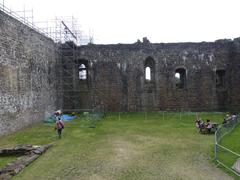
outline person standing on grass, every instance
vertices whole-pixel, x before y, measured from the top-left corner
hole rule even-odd
[[[58,135],[59,139],[61,138],[62,130],[63,128],[64,130],[64,124],[62,120],[61,121],[61,117],[59,113],[57,112],[55,113],[56,117],[55,130],[57,130]]]

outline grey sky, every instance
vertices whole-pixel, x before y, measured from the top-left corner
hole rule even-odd
[[[109,44],[110,43],[134,43],[137,39],[141,39],[146,36],[152,42],[184,42],[213,41],[217,39],[240,37],[240,26],[239,22],[240,12],[239,10],[240,0],[64,0],[66,1],[56,0],[4,0],[7,6],[14,10],[23,10],[25,3],[25,9],[33,9],[35,22],[37,21],[56,18],[55,16],[73,16],[77,18],[83,29],[88,34],[90,28],[94,35],[95,43]]]

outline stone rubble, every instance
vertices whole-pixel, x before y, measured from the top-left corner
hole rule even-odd
[[[1,180],[5,180],[9,179],[17,174],[23,169],[45,152],[46,150],[52,146],[52,144],[48,144],[50,145],[37,146],[31,145],[19,145],[13,148],[0,149],[0,156],[5,156],[18,155],[22,155],[13,162],[9,163],[4,167],[0,169],[0,178]]]

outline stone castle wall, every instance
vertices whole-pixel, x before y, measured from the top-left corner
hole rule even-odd
[[[57,57],[55,44],[52,40],[42,35],[9,16],[0,11],[0,135],[6,134],[15,130],[42,120],[52,112],[56,107],[56,65]]]
[[[236,38],[233,42],[230,50],[229,65],[229,77],[228,82],[229,80],[229,96],[230,96],[228,100],[229,102],[229,109],[233,111],[239,112],[240,110],[240,84],[239,86],[240,78],[240,38]]]
[[[72,42],[58,46],[50,39],[0,11],[0,135],[6,134],[28,125],[40,121],[51,114],[58,107],[71,110],[78,109],[92,109],[110,111],[148,111],[171,110],[212,111],[240,111],[240,39],[230,40],[220,40],[213,42],[189,43],[165,43],[153,44],[146,40],[132,44],[100,45],[91,45],[76,47]],[[79,78],[79,72],[86,71],[85,78]],[[151,70],[150,77],[146,77],[147,68]],[[181,78],[175,78],[176,73],[181,74]]]
[[[76,80],[75,83],[79,85],[88,83],[91,93],[86,101],[86,95],[84,102],[89,103],[92,99],[92,107],[102,105],[108,111],[147,111],[170,110],[214,111],[239,110],[239,85],[236,84],[239,82],[239,76],[234,76],[240,73],[235,65],[239,59],[239,43],[237,40],[233,41],[229,40],[219,40],[215,42],[154,44],[147,42],[131,44],[103,45],[91,45],[78,47],[78,51],[76,69],[83,61],[87,62],[88,68],[88,76],[87,80]],[[180,88],[176,85],[175,73],[180,69],[185,69],[185,74],[184,87]],[[151,80],[146,80],[145,73],[145,69],[147,66],[151,67]],[[74,79],[77,79],[78,73]],[[81,99],[79,94],[79,102]]]

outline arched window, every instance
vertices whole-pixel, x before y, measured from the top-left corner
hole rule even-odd
[[[175,75],[174,73],[176,87],[179,89],[182,89],[186,87],[186,70],[183,68],[179,68],[175,70]]]
[[[145,72],[145,80],[148,81],[154,81],[155,75],[155,63],[152,57],[148,57],[148,59],[147,57],[144,64]]]
[[[175,77],[176,81],[180,81],[180,73],[176,72],[175,75]]]
[[[86,80],[87,78],[87,69],[85,65],[84,64],[80,64],[79,69],[79,79],[82,80]]]
[[[150,67],[146,67],[145,70],[145,79],[150,81],[151,79],[151,68]]]

